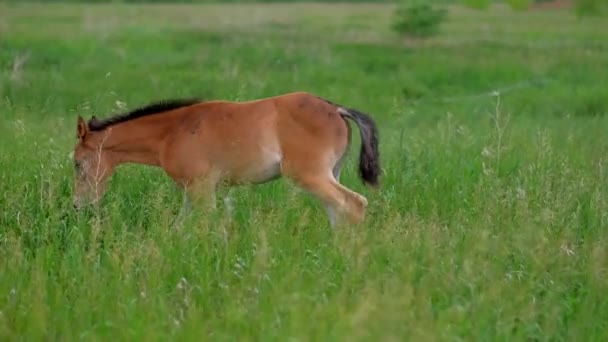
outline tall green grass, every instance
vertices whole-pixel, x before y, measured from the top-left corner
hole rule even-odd
[[[36,5],[1,5],[0,64],[0,338],[4,340],[94,339],[99,340],[372,340],[606,340],[608,318],[607,152],[608,64],[605,24],[598,18],[579,22],[570,12],[516,13],[497,7],[486,13],[453,8],[440,35],[425,42],[402,42],[388,27],[391,5],[210,5],[206,6]],[[111,115],[122,102],[131,108],[164,97],[199,96],[210,99],[246,100],[302,89],[372,114],[379,126],[384,174],[380,191],[367,190],[356,177],[357,134],[343,173],[343,183],[369,198],[369,211],[365,224],[331,231],[320,204],[285,181],[220,191],[233,198],[235,213],[228,219],[222,200],[215,215],[192,214],[178,231],[169,228],[181,204],[181,195],[160,170],[133,165],[121,167],[112,179],[101,210],[76,213],[71,210],[72,168],[70,153],[75,143],[76,115]]]

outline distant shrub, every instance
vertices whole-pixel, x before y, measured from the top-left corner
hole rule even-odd
[[[575,5],[575,11],[578,17],[600,14],[601,10],[601,4],[602,0],[576,0]]]
[[[490,0],[463,0],[463,5],[467,7],[476,9],[481,10],[486,9],[488,8],[490,4]]]
[[[525,10],[529,8],[530,6],[530,0],[508,0],[506,1],[513,10]]]
[[[407,36],[421,38],[432,36],[438,32],[440,24],[445,19],[447,12],[444,8],[441,8],[422,0],[423,1],[408,1],[400,4],[395,11],[392,24],[393,30],[402,35]]]

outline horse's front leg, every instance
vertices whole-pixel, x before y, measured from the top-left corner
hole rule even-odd
[[[210,178],[206,178],[195,181],[192,186],[187,189],[188,194],[194,205],[198,208],[202,209],[206,212],[210,212],[215,211],[217,207],[216,198],[216,194],[217,182]]]
[[[228,221],[232,221],[234,214],[234,206],[233,202],[232,191],[228,189],[228,193],[224,196],[223,200],[225,208],[225,216]]]
[[[182,205],[177,216],[174,221],[171,227],[173,229],[177,229],[180,224],[181,226],[181,224],[185,218],[190,212],[192,209],[192,203],[189,197],[188,192],[184,190],[183,193],[183,200]]]
[[[183,192],[183,202],[179,212],[171,227],[175,229],[179,227],[187,215],[191,213],[193,209],[201,209],[204,215],[208,215],[216,211],[217,207],[215,190],[215,186],[211,184],[200,183],[195,186],[188,187]]]
[[[175,228],[182,223],[186,216],[190,214],[193,209],[198,210],[202,210],[204,214],[210,214],[216,210],[216,189],[220,179],[220,172],[216,172],[211,168],[203,165],[194,169],[191,165],[188,173],[178,172],[173,169],[166,171],[179,187],[183,189],[183,202],[177,217],[172,225]],[[182,171],[188,167],[181,167]]]
[[[217,207],[216,198],[216,192],[221,179],[221,171],[213,168],[200,176],[192,180],[186,189],[193,204],[197,209],[201,209],[204,214],[210,214],[216,211]]]

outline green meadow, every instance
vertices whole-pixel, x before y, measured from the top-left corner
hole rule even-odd
[[[405,39],[389,30],[393,4],[207,4],[203,5],[45,4],[0,3],[0,340],[90,340],[463,341],[607,341],[608,335],[608,22],[604,16],[579,19],[568,10],[516,11],[500,5],[483,12],[452,6],[437,36],[424,40]],[[161,99],[198,96],[204,99],[248,100],[302,90],[371,114],[378,124],[383,173],[379,190],[367,189],[357,177],[359,138],[356,130],[341,182],[370,201],[365,223],[332,230],[318,201],[286,181],[220,190],[217,212],[206,216],[194,211],[177,231],[169,226],[182,205],[181,194],[160,169],[136,165],[121,166],[111,180],[101,208],[76,212],[72,209],[73,167],[71,153],[76,142],[77,115],[105,117]],[[224,196],[232,198],[235,213],[228,217]]]

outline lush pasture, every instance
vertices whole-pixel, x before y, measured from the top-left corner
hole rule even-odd
[[[388,30],[391,5],[59,5],[3,4],[0,13],[0,339],[226,340],[561,340],[596,341],[608,339],[608,118],[608,28],[604,17],[580,21],[567,12],[516,13],[500,6],[484,13],[453,8],[440,36],[424,42],[400,40]],[[330,231],[322,206],[284,181],[230,190],[236,214],[228,221],[223,204],[211,218],[194,212],[178,232],[168,228],[181,203],[181,196],[160,170],[132,165],[121,167],[111,182],[102,209],[75,214],[71,209],[72,160],[77,114],[103,116],[153,100],[184,96],[245,100],[302,89],[372,114],[379,124],[384,174],[380,191],[366,190],[356,176],[357,136],[343,175],[343,183],[367,196],[370,202],[366,224]]]

